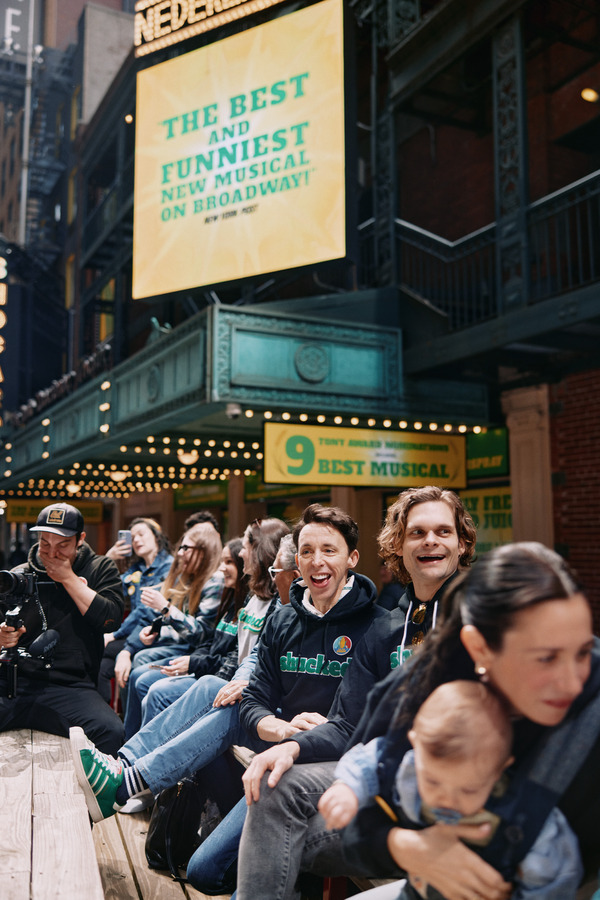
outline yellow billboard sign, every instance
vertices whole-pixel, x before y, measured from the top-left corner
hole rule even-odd
[[[343,18],[342,0],[324,1],[141,71],[137,79],[133,275],[133,297],[137,299],[343,258],[346,254],[345,145]]]
[[[510,543],[513,539],[512,520],[512,493],[510,485],[501,487],[479,488],[465,491],[460,494],[462,501],[472,517],[477,530],[477,551],[479,555],[495,547],[506,543]]]
[[[460,488],[466,486],[466,463],[465,440],[462,436],[420,434],[362,429],[329,428],[267,423],[264,430],[265,463],[264,482],[364,486],[403,487],[433,483],[443,487]]]

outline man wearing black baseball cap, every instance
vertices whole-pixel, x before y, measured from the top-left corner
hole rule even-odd
[[[19,648],[20,654],[17,660],[16,690],[10,684],[9,665],[0,664],[0,730],[27,727],[67,736],[72,725],[79,725],[97,734],[97,743],[113,753],[123,742],[123,723],[95,689],[104,646],[103,634],[114,631],[121,621],[124,607],[121,579],[115,563],[106,557],[97,555],[85,541],[84,520],[80,511],[72,505],[60,502],[49,505],[41,511],[31,532],[38,535],[40,541],[30,549],[27,562],[12,571],[36,574],[38,597],[13,593],[0,596],[0,648]],[[16,605],[20,607],[21,627],[13,628],[4,621],[4,614]]]

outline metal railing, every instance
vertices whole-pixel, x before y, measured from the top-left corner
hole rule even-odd
[[[532,204],[529,209],[528,222],[531,269],[530,298],[534,302],[596,282],[600,277],[600,172],[596,172]]]
[[[396,219],[397,250],[400,270],[400,281],[448,315],[451,329],[457,330],[490,318],[496,314],[495,223],[453,242],[438,237],[405,221]]]
[[[447,315],[452,330],[458,330],[493,318],[505,312],[499,298],[496,253],[496,222],[455,241],[449,241],[401,219],[395,219],[397,271],[395,283],[405,286],[437,307]],[[600,281],[600,172],[596,172],[531,204],[527,213],[529,264],[529,304]],[[375,260],[375,221],[369,220],[359,228],[361,243],[361,281],[372,284],[378,281]]]
[[[84,222],[82,244],[84,252],[88,251],[99,239],[110,234],[114,229],[126,210],[131,206],[133,199],[133,173],[134,163],[133,158],[126,165],[124,169],[117,177],[102,199],[91,211]]]

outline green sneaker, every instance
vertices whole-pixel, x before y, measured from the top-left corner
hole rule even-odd
[[[83,791],[91,818],[96,823],[115,814],[122,806],[116,802],[116,793],[123,780],[123,762],[99,751],[87,737],[81,727],[70,727],[69,734],[72,754],[77,780]]]

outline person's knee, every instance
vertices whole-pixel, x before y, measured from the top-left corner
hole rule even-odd
[[[197,890],[212,895],[232,892],[235,888],[237,873],[237,858],[232,862],[224,867],[210,856],[203,852],[202,844],[191,858],[187,868],[186,875],[191,885]]]
[[[91,734],[89,735],[100,751],[116,757],[118,750],[123,746],[125,735],[123,722],[115,713],[114,718],[104,720],[96,735]]]
[[[226,683],[224,680],[213,675],[206,675],[199,678],[191,688],[194,692],[194,698],[203,705],[212,702],[221,688]]]

